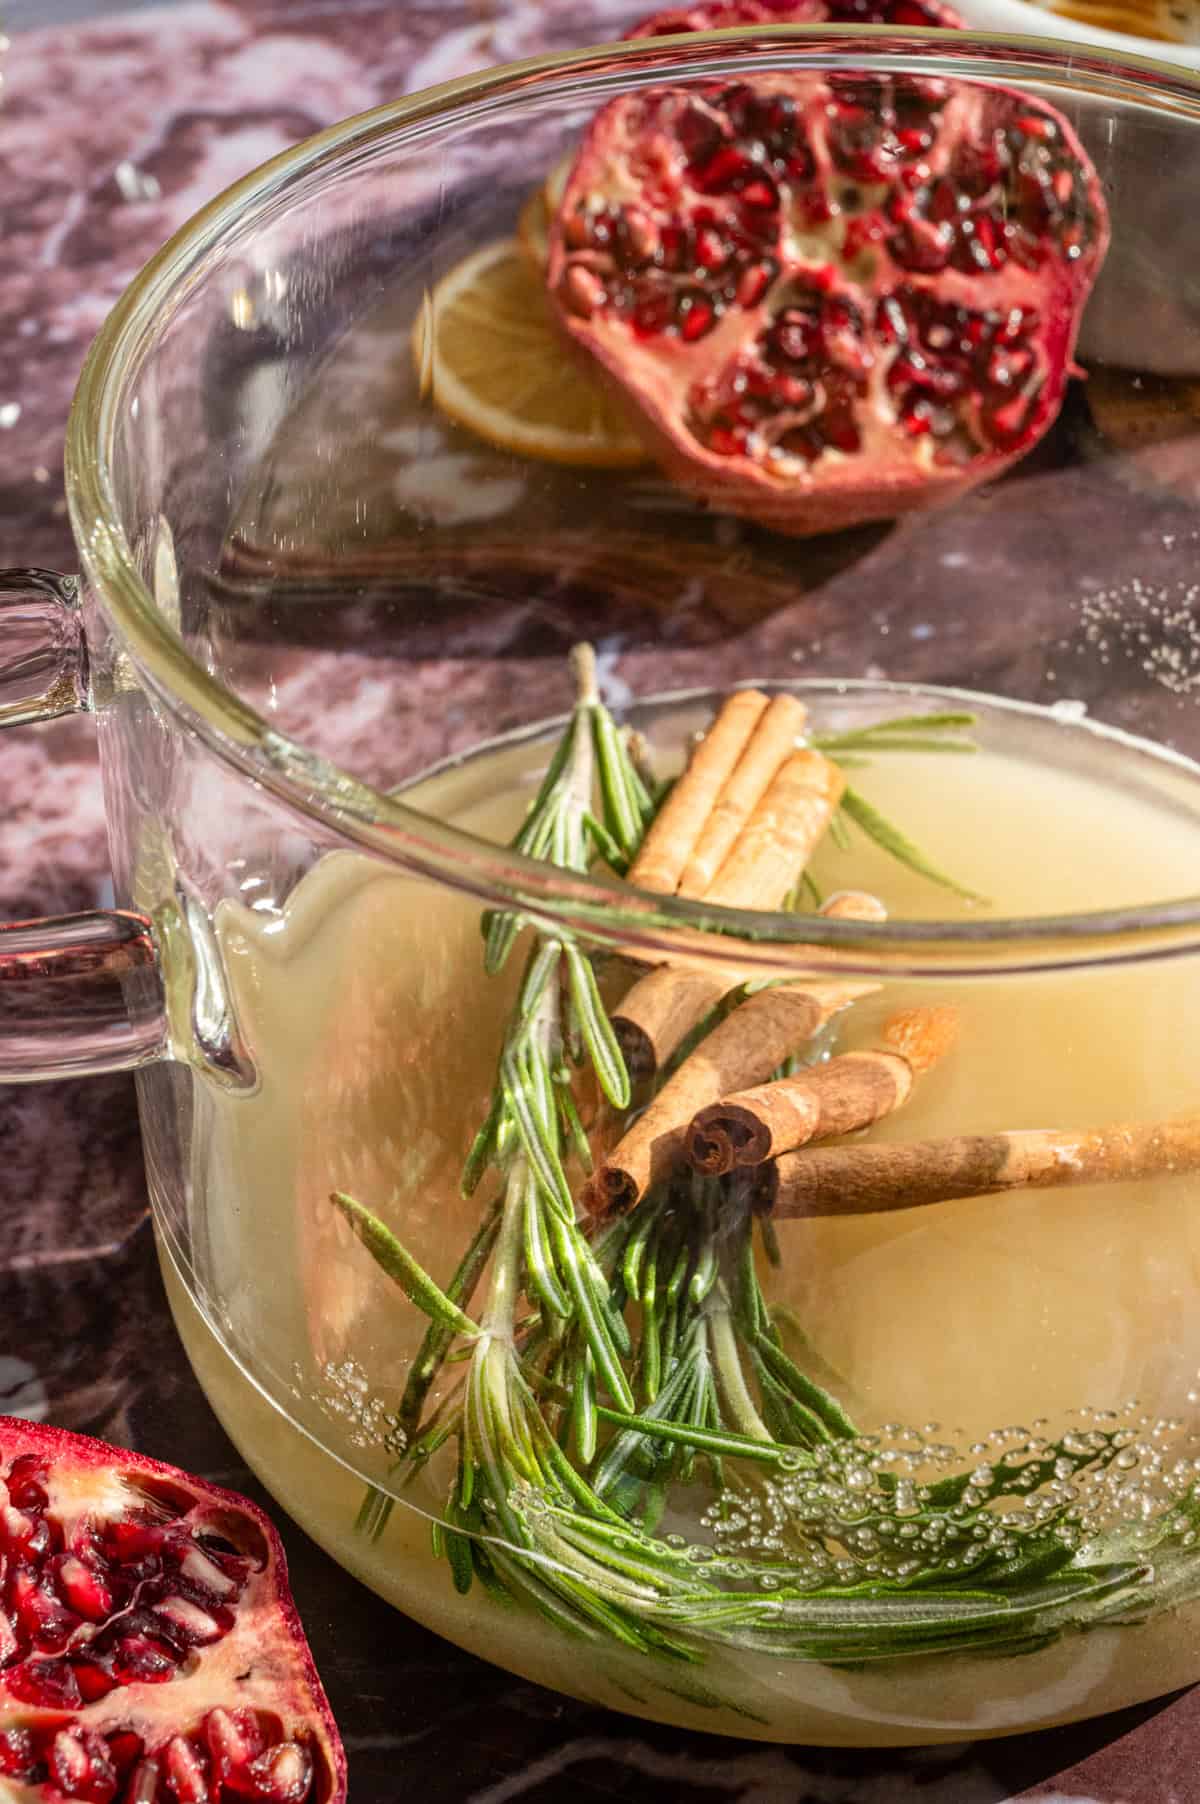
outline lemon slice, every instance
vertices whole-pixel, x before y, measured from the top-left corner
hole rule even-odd
[[[527,457],[580,466],[629,467],[645,461],[646,454],[615,398],[575,357],[554,326],[542,285],[515,238],[485,245],[451,270],[425,299],[413,331],[413,351],[421,389],[450,418],[492,444]]]
[[[538,270],[544,271],[549,251],[549,235],[551,222],[561,202],[572,165],[572,158],[566,155],[551,169],[542,186],[532,192],[519,213],[517,229],[521,245]]]

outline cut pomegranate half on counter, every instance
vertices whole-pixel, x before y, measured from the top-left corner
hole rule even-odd
[[[800,535],[881,519],[949,499],[1010,466],[1042,437],[1060,410],[1082,311],[1109,242],[1108,217],[1098,178],[1069,123],[1045,104],[1010,90],[910,76],[765,74],[751,79],[649,88],[613,101],[597,115],[569,173],[551,225],[546,281],[563,324],[636,406],[652,446],[675,481],[715,505]]]
[[[9,1804],[315,1804],[344,1804],[348,1789],[343,1749],[288,1590],[284,1550],[269,1520],[246,1500],[148,1458],[52,1428],[0,1416],[0,1799]]]
[[[939,0],[711,0],[697,5],[666,9],[648,17],[625,34],[630,39],[763,25],[804,24],[885,24],[900,27],[937,28],[963,28],[964,22],[960,15]]]
[[[641,21],[623,35],[631,40],[716,30],[760,26],[835,24],[885,24],[903,27],[962,29],[966,21],[942,0],[710,0],[706,3],[660,11]],[[537,269],[543,270],[548,252],[550,222],[560,202],[571,163],[570,155],[559,161],[523,207],[518,224],[518,237]]]

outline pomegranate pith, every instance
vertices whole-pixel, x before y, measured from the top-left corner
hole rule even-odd
[[[1081,313],[1108,244],[1107,213],[1097,177],[1069,124],[1049,107],[1013,91],[906,75],[786,75],[643,90],[613,102],[597,116],[573,166],[551,227],[547,282],[564,324],[638,407],[653,445],[672,477],[708,501],[799,535],[887,517],[951,497],[1006,468],[1038,442],[1060,410]]]
[[[0,1416],[0,1800],[18,1804],[345,1804],[347,1772],[340,1742],[288,1591],[284,1553],[271,1523],[249,1502],[153,1460],[52,1428]]]

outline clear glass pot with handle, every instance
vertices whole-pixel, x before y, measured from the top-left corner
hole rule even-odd
[[[1195,208],[1200,89],[1165,67],[954,34],[804,29],[614,46],[487,73],[345,124],[281,157],[213,203],[138,278],[96,341],[69,424],[68,492],[83,577],[10,572],[0,594],[0,722],[13,726],[92,709],[103,759],[118,909],[0,932],[0,1072],[7,1081],[134,1067],[163,1271],[187,1351],[231,1436],[283,1505],[351,1570],[442,1633],[515,1670],[625,1710],[748,1736],[879,1745],[1004,1732],[1117,1707],[1196,1677],[1200,1445],[1195,1004],[1200,982],[1200,748],[1193,596],[1197,533]],[[929,106],[997,82],[1068,114],[1096,163],[1113,235],[1078,347],[1088,382],[1071,384],[1049,437],[1004,481],[938,510],[796,537],[695,497],[609,421],[606,468],[571,461],[516,399],[497,424],[489,376],[534,354],[564,386],[595,379],[542,320],[541,230],[562,194],[538,188],[613,98],[673,86],[701,99],[769,74],[851,107],[857,154],[871,152],[916,80]],[[732,690],[797,700],[784,760],[839,772],[806,878],[793,899],[622,880],[653,806]],[[694,1151],[693,1117],[791,1063],[792,1140],[714,1177]],[[709,1002],[637,1069],[628,995],[646,978]],[[675,1111],[622,1193],[628,1214],[604,1212],[629,1134],[670,1089]],[[809,998],[807,1024],[762,1070],[778,998]],[[879,196],[842,183],[838,217],[871,215]],[[903,1034],[942,1023],[936,1068]],[[844,889],[875,893],[875,911],[828,905]],[[509,849],[530,802],[544,831]],[[558,783],[538,785],[565,732]]]

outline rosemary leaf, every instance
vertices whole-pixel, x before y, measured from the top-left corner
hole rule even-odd
[[[547,1243],[542,1197],[531,1173],[524,1187],[524,1247],[527,1283],[541,1303],[555,1315],[565,1319],[572,1315],[572,1302],[559,1284]]]
[[[554,1074],[555,1092],[562,1127],[584,1171],[590,1175],[593,1168],[591,1148],[576,1106],[570,1084],[569,1074],[564,1067]]]
[[[523,1074],[510,1048],[502,1057],[501,1076],[506,1104],[517,1129],[523,1150],[544,1192],[557,1214],[565,1219],[573,1219],[574,1206],[556,1146],[541,1130],[542,1125],[530,1101]]]
[[[623,1256],[622,1269],[626,1290],[635,1301],[641,1301],[640,1274],[650,1236],[658,1224],[654,1209],[644,1204],[635,1217],[635,1225],[626,1242]]]
[[[493,1096],[488,1114],[476,1135],[467,1156],[460,1181],[460,1190],[463,1197],[468,1199],[474,1194],[485,1170],[493,1158],[496,1147],[498,1132],[503,1111],[503,1095],[498,1087]]]
[[[978,718],[975,713],[960,711],[942,711],[926,714],[915,714],[898,717],[841,732],[814,734],[809,742],[816,748],[833,757],[841,750],[882,743],[880,749],[889,749],[897,735],[904,736],[914,732],[924,737],[941,733],[968,731],[977,724]]]
[[[457,1331],[431,1321],[412,1364],[396,1417],[397,1431],[409,1443],[415,1432],[429,1389]],[[502,1199],[499,1195],[488,1208],[444,1293],[453,1304],[460,1305],[469,1301],[492,1252],[499,1229]]]
[[[579,1363],[572,1399],[572,1420],[574,1440],[577,1454],[582,1465],[590,1466],[595,1457],[597,1441],[597,1425],[594,1369],[590,1351],[585,1348]]]
[[[724,1432],[717,1433],[694,1424],[684,1425],[643,1415],[636,1416],[597,1404],[596,1413],[600,1418],[624,1430],[655,1438],[674,1442],[730,1457],[743,1458],[761,1463],[777,1465],[781,1457],[788,1458],[794,1451],[770,1441],[764,1442],[746,1436]]]
[[[591,962],[570,942],[564,948],[574,1012],[598,1080],[606,1097],[615,1108],[624,1109],[629,1106],[631,1092],[628,1071],[611,1022],[601,1000]]]
[[[592,841],[596,853],[619,875],[624,875],[628,867],[628,859],[604,824],[589,811],[584,814],[583,824]]]
[[[591,709],[591,724],[604,809],[611,834],[626,860],[630,857],[640,841],[645,825],[645,813],[633,785],[634,776],[627,754],[608,711],[598,706]]]
[[[586,1264],[586,1249],[580,1240],[573,1220],[567,1221],[554,1213],[549,1222],[559,1267],[574,1300],[595,1362],[597,1378],[623,1407],[633,1408],[633,1397],[614,1344],[602,1296],[597,1294],[594,1279]]]
[[[979,902],[986,900],[960,884],[937,867],[911,841],[856,790],[846,787],[841,800],[841,810],[872,840],[899,862],[916,873],[968,900]]]
[[[342,1213],[360,1241],[384,1273],[396,1283],[412,1303],[432,1320],[454,1334],[478,1336],[482,1330],[438,1286],[413,1257],[378,1219],[345,1193],[332,1192],[330,1201]]]
[[[818,1421],[826,1438],[854,1439],[858,1432],[857,1428],[833,1397],[805,1376],[776,1343],[766,1334],[761,1332],[754,1338],[754,1350],[765,1366],[792,1397]]]

